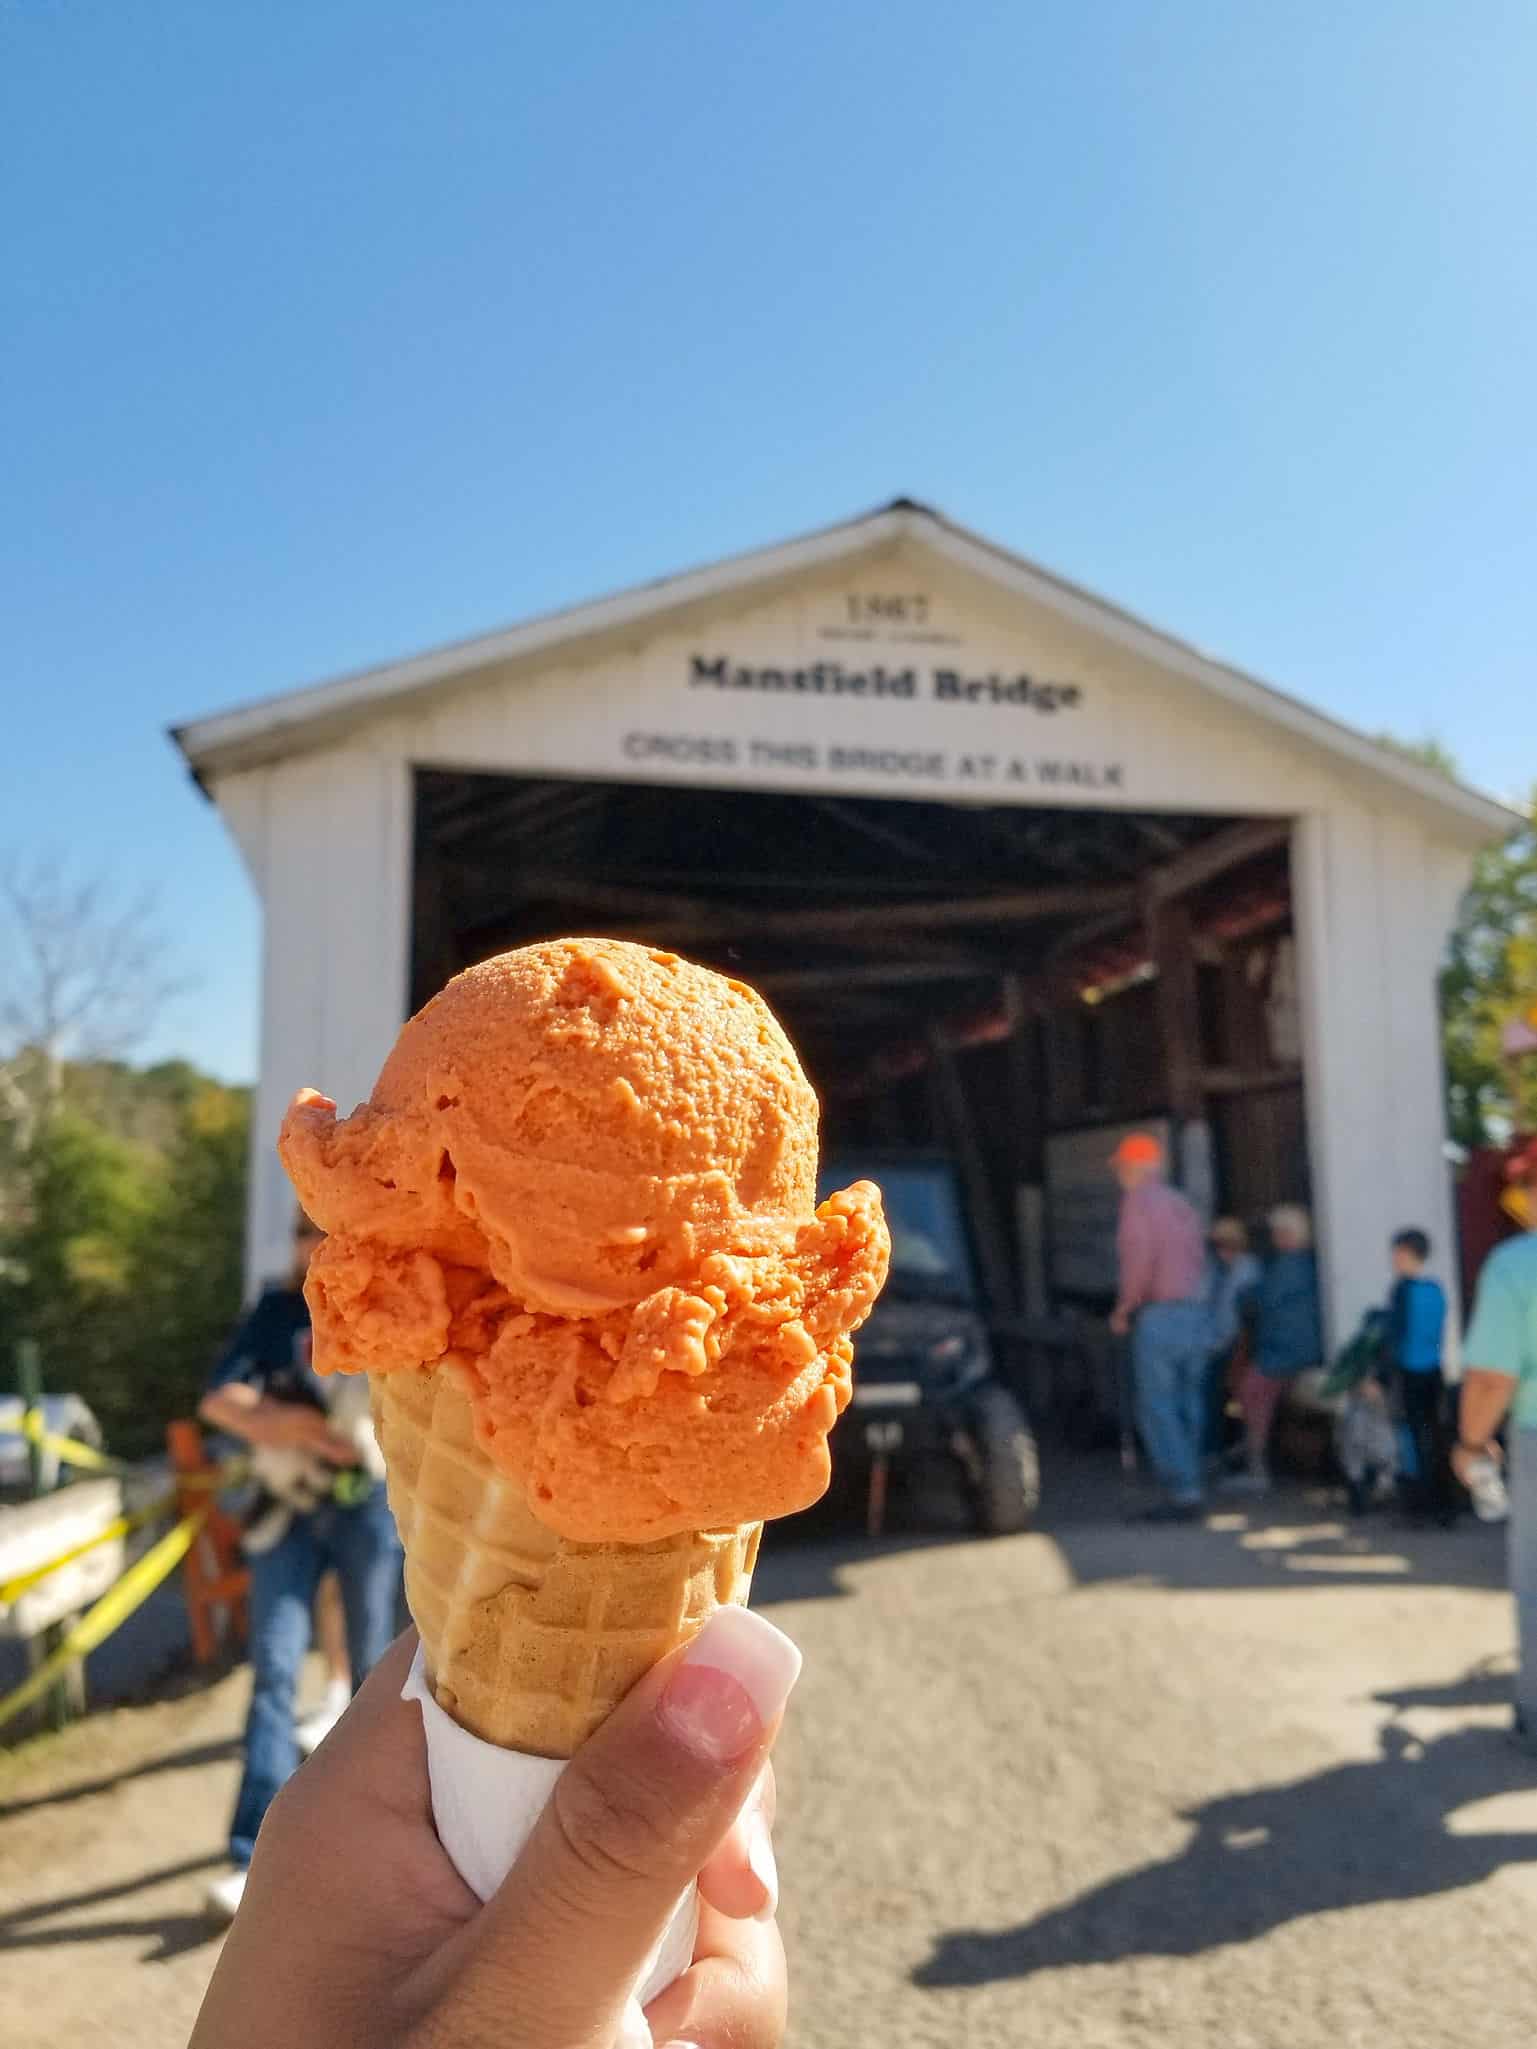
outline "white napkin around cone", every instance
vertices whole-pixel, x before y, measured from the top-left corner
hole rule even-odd
[[[426,1741],[432,1812],[438,1837],[460,1876],[483,1902],[494,1893],[517,1860],[566,1763],[490,1745],[459,1726],[434,1698],[427,1680],[424,1653],[419,1645],[401,1695],[420,1704]],[[621,2043],[650,2041],[639,2011],[687,1969],[692,1959],[698,1924],[697,1891],[690,1886],[664,1932],[627,2012]]]

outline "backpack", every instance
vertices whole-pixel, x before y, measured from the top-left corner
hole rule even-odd
[[[1389,1317],[1384,1309],[1376,1308],[1366,1313],[1356,1331],[1332,1361],[1318,1392],[1323,1398],[1336,1398],[1348,1393],[1377,1370],[1385,1355]]]

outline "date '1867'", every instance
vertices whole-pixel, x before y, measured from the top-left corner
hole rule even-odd
[[[862,593],[846,595],[844,601],[847,622],[852,625],[880,623],[889,624],[897,623],[921,626],[928,623],[930,606],[929,597],[921,594]]]

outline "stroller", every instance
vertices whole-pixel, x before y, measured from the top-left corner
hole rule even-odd
[[[1375,1502],[1392,1495],[1400,1472],[1400,1420],[1380,1373],[1386,1356],[1388,1321],[1385,1309],[1369,1310],[1354,1335],[1336,1356],[1320,1388],[1320,1395],[1338,1404],[1334,1428],[1335,1454],[1346,1480],[1351,1515],[1360,1516]]]

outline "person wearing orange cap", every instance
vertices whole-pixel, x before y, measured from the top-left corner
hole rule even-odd
[[[1192,1204],[1165,1181],[1163,1147],[1154,1135],[1138,1131],[1122,1139],[1110,1161],[1122,1191],[1117,1239],[1118,1295],[1110,1326],[1117,1336],[1130,1336],[1137,1420],[1143,1446],[1166,1496],[1144,1519],[1158,1521],[1197,1520],[1202,1508],[1202,1462],[1210,1320],[1204,1301],[1205,1251],[1201,1221]]]
[[[1537,1754],[1537,1228],[1529,1227],[1496,1248],[1485,1263],[1479,1277],[1472,1320],[1463,1345],[1465,1368],[1460,1397],[1459,1440],[1451,1459],[1458,1477],[1466,1485],[1480,1461],[1503,1458],[1495,1436],[1509,1415],[1509,1457],[1513,1479],[1508,1544],[1509,1575],[1516,1608],[1519,1644],[1515,1713],[1516,1740]],[[1527,1194],[1527,1218],[1537,1217],[1537,1138],[1524,1145],[1509,1161],[1506,1175],[1513,1190]]]

